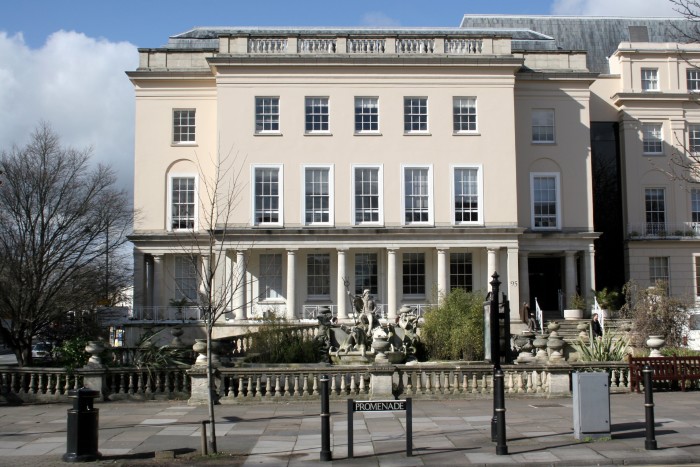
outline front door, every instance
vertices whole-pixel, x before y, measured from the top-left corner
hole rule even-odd
[[[558,299],[559,290],[562,290],[562,277],[563,257],[530,257],[528,260],[529,278],[530,294],[530,306],[531,310],[535,311],[535,297],[544,312],[559,312]]]

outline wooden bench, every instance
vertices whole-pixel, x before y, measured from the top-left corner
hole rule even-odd
[[[681,391],[686,391],[686,383],[700,380],[700,356],[675,356],[673,357],[632,357],[629,359],[630,375],[630,391],[635,391],[640,392],[640,386],[643,382],[643,375],[642,371],[645,365],[649,365],[652,370],[652,381],[665,382],[669,384],[671,389],[675,389],[680,385]]]

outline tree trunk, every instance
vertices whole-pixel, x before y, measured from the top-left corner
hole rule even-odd
[[[208,403],[209,419],[211,430],[211,438],[210,443],[211,453],[215,454],[218,453],[217,447],[214,403],[216,395],[216,391],[215,380],[213,376],[212,357],[211,345],[212,335],[213,321],[211,321],[211,310],[206,322],[207,332],[207,367],[208,397]]]

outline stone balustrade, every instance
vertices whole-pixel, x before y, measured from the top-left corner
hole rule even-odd
[[[230,404],[259,401],[300,401],[318,398],[320,375],[329,375],[331,395],[334,399],[369,397],[386,394],[389,387],[392,396],[425,399],[467,398],[489,396],[493,390],[492,367],[484,363],[420,363],[411,365],[381,366],[371,365],[349,366],[295,365],[246,367],[218,367],[217,372],[217,391],[221,403]],[[67,391],[84,386],[100,390],[106,400],[188,399],[197,402],[196,388],[205,387],[206,371],[196,365],[149,370],[130,367],[85,367],[72,372],[58,368],[33,368],[0,367],[0,396],[9,402],[67,402]],[[540,397],[569,394],[570,374],[575,371],[607,371],[610,375],[610,392],[628,392],[630,382],[628,365],[623,362],[580,362],[569,364],[550,365],[544,364],[504,365],[506,395]]]

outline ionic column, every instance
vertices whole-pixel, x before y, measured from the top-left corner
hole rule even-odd
[[[223,287],[224,301],[225,305],[224,306],[226,319],[231,319],[231,312],[233,305],[233,293],[234,289],[233,282],[233,259],[227,250],[223,251],[224,257],[224,275],[222,287]]]
[[[499,248],[487,248],[487,282],[486,280],[487,288],[491,281],[493,273],[497,272],[498,264],[498,252]]]
[[[438,303],[442,303],[443,299],[447,292],[448,285],[447,282],[447,273],[446,248],[437,248],[437,281]]]
[[[520,295],[519,266],[519,248],[507,248],[507,282],[506,287],[508,298],[510,301],[510,321],[519,321]]]
[[[576,251],[565,251],[565,300],[567,307],[572,297],[576,292],[577,275],[576,270],[576,259],[575,257]]]
[[[590,244],[587,251],[585,252],[584,265],[585,270],[584,273],[584,295],[588,302],[588,303],[592,303],[596,284],[595,269],[595,249],[594,244]]]
[[[209,296],[211,300],[214,299],[214,291],[207,288],[214,288],[213,280],[210,281],[211,268],[210,263],[211,257],[207,254],[202,254],[201,257],[201,280],[199,288],[201,294],[205,296]]]
[[[346,272],[346,249],[338,249],[337,253],[337,317],[339,320],[348,319],[346,304],[347,304],[345,284]]]
[[[519,261],[518,259],[519,279],[519,301],[516,305],[519,310],[523,302],[530,304],[529,274],[528,257],[530,253],[520,250],[518,252]],[[511,309],[513,306],[513,301],[511,298]]]
[[[387,305],[388,319],[392,320],[396,318],[397,306],[397,297],[396,274],[396,249],[387,249]]]
[[[164,260],[164,255],[153,255],[153,283],[152,306],[163,306],[163,298]]]
[[[246,298],[246,250],[237,250],[236,254],[235,273],[232,278],[231,284],[231,288],[233,295],[233,309],[235,312],[235,318],[238,320],[243,320],[248,319],[247,313]]]
[[[292,249],[287,249],[287,280],[286,303],[286,317],[288,320],[292,320],[296,318],[295,307],[295,266],[295,258],[296,250]]]
[[[145,255],[141,251],[134,248],[133,252],[134,266],[133,278],[134,296],[134,306],[140,308],[146,305],[146,296],[147,289],[145,279]]]

